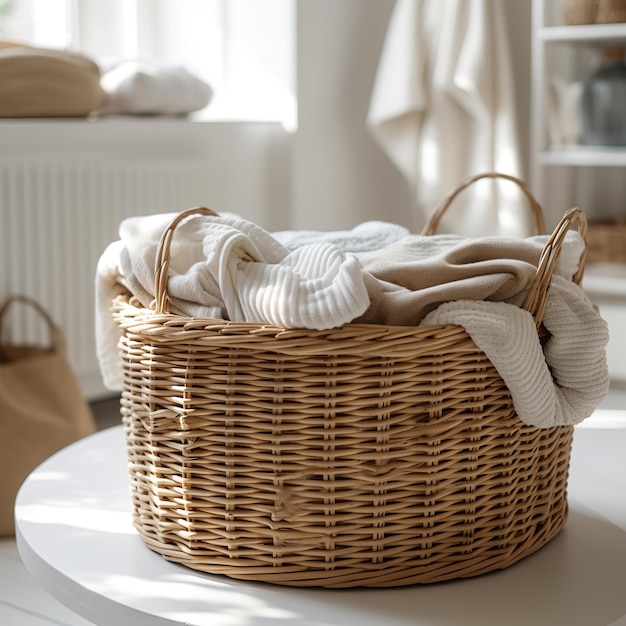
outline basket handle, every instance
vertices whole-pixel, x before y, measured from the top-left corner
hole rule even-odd
[[[554,271],[566,234],[576,221],[578,230],[584,242],[585,246],[579,262],[579,267],[572,279],[575,284],[581,285],[587,252],[588,234],[587,218],[583,211],[577,206],[568,210],[563,216],[546,243],[539,260],[536,274],[530,286],[523,308],[532,314],[538,329],[542,322],[549,289]]]
[[[169,313],[169,304],[167,290],[167,282],[170,263],[170,252],[173,235],[176,228],[183,220],[192,215],[200,215],[217,216],[217,213],[210,209],[205,207],[194,207],[181,212],[172,220],[163,233],[159,242],[155,262],[155,308],[157,313],[164,314]]]
[[[486,178],[502,178],[516,183],[520,188],[528,200],[534,223],[535,233],[539,235],[547,233],[543,212],[541,207],[535,198],[530,189],[523,181],[514,176],[497,172],[486,172],[480,174],[471,176],[462,181],[459,185],[446,195],[433,211],[429,217],[422,231],[421,235],[434,235],[436,232],[442,217],[456,197],[466,188],[478,180]]]
[[[63,347],[64,343],[61,332],[48,313],[36,300],[27,296],[19,294],[15,294],[8,297],[0,308],[0,349],[2,345],[3,326],[6,315],[11,305],[17,302],[30,306],[35,309],[45,322],[48,327],[50,336],[50,349],[59,349]]]

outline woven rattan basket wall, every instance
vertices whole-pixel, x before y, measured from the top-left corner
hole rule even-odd
[[[177,223],[191,212],[183,212],[163,235],[158,259],[156,311],[138,307],[125,295],[113,301],[113,313],[122,331],[121,348],[125,379],[122,401],[135,525],[146,544],[165,558],[202,571],[242,579],[298,586],[395,586],[473,576],[508,566],[539,549],[559,532],[567,516],[566,488],[572,435],[572,427],[540,429],[523,424],[516,415],[508,389],[484,353],[480,351],[460,326],[396,327],[352,324],[330,331],[290,330],[258,324],[181,317],[168,312],[166,281],[170,243]],[[539,325],[552,273],[566,230],[577,220],[582,233],[585,219],[578,209],[567,212],[546,246],[526,304]]]

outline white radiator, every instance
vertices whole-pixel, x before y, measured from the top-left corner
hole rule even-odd
[[[21,293],[33,296],[46,307],[65,333],[69,358],[88,397],[100,395],[103,390],[95,352],[94,325],[94,282],[97,261],[108,244],[118,238],[118,226],[123,218],[134,215],[177,211],[204,203],[211,197],[205,162],[122,161],[69,158],[35,158],[29,157],[0,161],[0,204],[2,215],[0,241],[2,280],[0,294]],[[45,329],[32,315],[11,315],[11,334],[23,341],[46,342]]]
[[[215,199],[229,196],[229,190],[224,188],[227,179],[234,179],[220,162],[207,163],[204,159],[167,160],[98,157],[17,155],[13,157],[0,157],[0,299],[11,293],[22,293],[36,298],[64,330],[70,359],[85,395],[91,399],[106,395],[95,354],[94,313],[94,284],[97,261],[108,244],[118,238],[118,225],[127,216],[179,211],[196,205],[210,205]],[[10,315],[12,335],[23,341],[46,342],[45,328],[31,315]],[[259,189],[252,181],[250,190],[260,203]],[[233,210],[230,205],[216,210]]]
[[[0,128],[0,301],[13,292],[32,296],[44,305],[65,332],[69,357],[85,395],[92,400],[112,393],[104,388],[95,354],[94,293],[96,264],[107,245],[118,238],[118,226],[125,217],[165,212],[176,212],[202,204],[220,212],[236,212],[270,229],[288,228],[290,136],[276,123],[192,123],[182,118],[106,118],[94,120],[1,120]],[[45,342],[45,330],[33,315],[11,316],[13,335],[22,341]]]

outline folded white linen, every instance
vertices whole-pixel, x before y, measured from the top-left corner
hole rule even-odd
[[[105,101],[99,112],[109,114],[150,114],[181,115],[202,109],[210,103],[213,93],[209,85],[183,67],[166,67],[135,61],[126,61],[104,72],[99,82],[105,93]]]
[[[544,427],[576,424],[589,417],[608,392],[609,378],[606,356],[609,327],[594,308],[583,290],[570,281],[559,276],[553,276],[542,323],[551,335],[542,351],[533,316],[518,306],[522,294],[514,302],[458,301],[445,303],[424,317],[422,325],[450,324],[463,326],[474,342],[488,357],[510,390],[515,410],[522,421],[533,426]]]
[[[354,255],[343,253],[335,244],[322,242],[303,246],[291,252],[269,233],[253,223],[238,217],[194,215],[179,223],[172,239],[167,290],[172,312],[180,315],[272,324],[289,328],[327,329],[342,326],[364,312],[369,302],[362,269]],[[109,246],[99,263],[96,278],[98,298],[96,321],[98,355],[105,384],[111,388],[120,388],[121,373],[110,355],[117,351],[117,336],[111,329],[112,318],[108,311],[120,278],[144,307],[152,307],[155,294],[154,269],[158,243],[162,234],[176,214],[160,214],[150,216],[127,218],[120,226],[120,242]]]

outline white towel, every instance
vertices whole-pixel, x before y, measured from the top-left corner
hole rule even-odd
[[[606,356],[608,328],[583,291],[573,283],[558,276],[554,276],[547,300],[543,321],[551,336],[542,350],[533,317],[516,303],[473,301],[457,301],[443,304],[423,318],[422,325],[452,324],[462,326],[480,349],[484,351],[510,390],[516,412],[523,422],[538,427],[576,424],[589,417],[608,392],[609,378]]]
[[[289,328],[327,329],[341,326],[362,314],[370,304],[361,266],[353,255],[344,253],[334,244],[321,242],[303,246],[290,252],[270,234],[251,222],[236,217],[195,215],[180,223],[175,231],[170,252],[171,262],[167,288],[172,312],[181,315],[271,324]],[[119,288],[117,284],[121,279],[146,308],[154,305],[154,268],[158,241],[175,214],[160,214],[146,217],[134,217],[123,221],[120,227],[120,240],[107,248],[98,266],[96,281],[97,302],[96,323],[98,355],[105,384],[111,388],[120,388],[121,374],[111,355],[117,351],[117,335],[111,328],[110,302]]]
[[[350,230],[340,231],[321,231],[303,230],[274,232],[273,236],[284,245],[290,249],[313,243],[331,243],[337,245],[343,252],[362,253],[378,250],[397,242],[403,238],[410,235],[410,231],[401,225],[377,220],[371,220],[357,225]]]
[[[103,73],[100,82],[106,95],[105,102],[99,113],[112,114],[150,114],[181,115],[202,109],[210,103],[213,93],[209,85],[183,67],[165,67],[134,61],[122,63]]]
[[[99,259],[96,270],[95,301],[95,327],[96,353],[104,385],[109,389],[118,390],[122,388],[122,371],[118,346],[121,333],[110,312],[112,300],[126,291],[120,267],[120,254],[123,246],[121,241],[114,241],[105,250]]]

